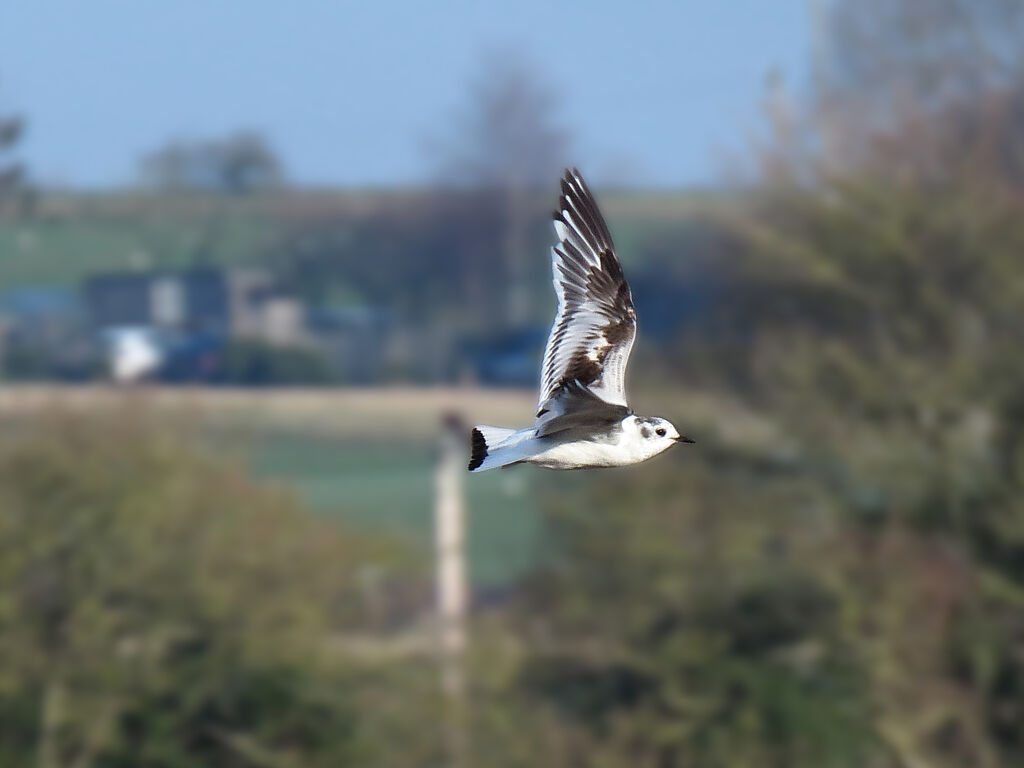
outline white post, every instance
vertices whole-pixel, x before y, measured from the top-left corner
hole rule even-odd
[[[435,531],[438,640],[442,690],[449,708],[446,726],[446,739],[452,766],[465,767],[467,755],[465,720],[465,685],[463,659],[466,643],[465,621],[467,601],[467,584],[465,562],[465,520],[462,481],[466,468],[465,432],[456,416],[446,416],[443,421],[436,481]]]

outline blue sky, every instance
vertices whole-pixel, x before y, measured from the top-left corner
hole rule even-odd
[[[482,53],[499,46],[521,52],[561,95],[561,119],[575,140],[567,163],[579,164],[600,184],[627,169],[630,180],[643,185],[674,186],[711,183],[759,125],[759,104],[768,72],[776,69],[797,90],[806,79],[809,51],[805,0],[650,0],[627,3],[577,0],[504,2],[361,0],[246,0],[27,0],[0,4],[0,113],[16,110],[28,117],[30,132],[20,152],[34,176],[45,182],[82,187],[118,185],[132,180],[138,156],[173,137],[210,137],[246,127],[261,130],[279,151],[294,181],[328,185],[387,185],[425,182],[435,165],[425,151],[426,137],[444,135]]]

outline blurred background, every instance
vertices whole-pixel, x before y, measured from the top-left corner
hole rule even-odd
[[[437,2],[43,2],[0,8],[0,766],[51,768],[293,768],[319,766],[648,766],[652,768],[999,768],[1024,764],[1024,6],[1020,0],[811,0],[791,2]],[[698,442],[631,469],[553,473],[527,468],[465,476],[461,441],[446,436],[443,418],[519,427],[534,412],[540,355],[555,310],[548,254],[559,173],[577,164],[598,195],[632,287],[641,327],[628,382],[636,411],[666,416]]]

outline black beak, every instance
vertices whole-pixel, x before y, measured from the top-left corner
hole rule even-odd
[[[675,438],[675,442],[679,442],[691,444],[695,444],[696,442],[695,440],[689,437],[685,436],[679,436]]]

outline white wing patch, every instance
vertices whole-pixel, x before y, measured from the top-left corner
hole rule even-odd
[[[563,176],[559,209],[554,215],[554,227],[560,242],[552,250],[553,281],[558,301],[558,313],[545,350],[540,393],[539,410],[543,412],[548,401],[567,385],[577,383],[610,404],[625,406],[624,373],[636,333],[635,313],[630,292],[615,254],[609,231],[587,186],[574,168]]]

